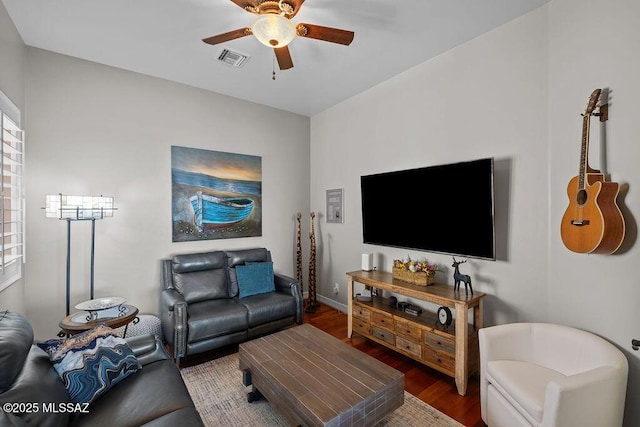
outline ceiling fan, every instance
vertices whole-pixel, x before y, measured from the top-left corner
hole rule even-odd
[[[216,35],[203,39],[205,43],[213,45],[254,34],[260,42],[269,47],[273,47],[280,70],[292,69],[293,64],[288,45],[296,36],[310,38],[349,46],[354,37],[355,32],[305,23],[294,24],[290,21],[298,12],[305,0],[230,0],[247,11],[258,16],[251,27],[247,27]]]

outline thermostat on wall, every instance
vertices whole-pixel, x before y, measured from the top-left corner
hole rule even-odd
[[[343,189],[334,189],[332,190],[326,190],[326,219],[327,223],[343,223]]]

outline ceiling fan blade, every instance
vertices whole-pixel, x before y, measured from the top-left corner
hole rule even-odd
[[[245,10],[249,11],[253,8],[257,8],[256,3],[255,1],[247,0],[230,0],[234,3]]]
[[[351,31],[303,23],[301,23],[296,26],[297,35],[301,37],[311,38],[324,41],[345,45],[349,45],[353,40],[355,33]]]
[[[220,34],[203,39],[202,41],[208,44],[215,45],[224,42],[247,36],[252,34],[252,29],[247,27]]]
[[[275,55],[279,65],[280,70],[286,70],[292,68],[293,64],[291,56],[289,51],[288,46],[285,46],[280,48],[274,48]]]
[[[294,17],[299,11],[301,7],[305,0],[285,0],[285,2],[290,4],[293,8],[294,9],[293,13],[285,15],[289,19],[290,19]]]

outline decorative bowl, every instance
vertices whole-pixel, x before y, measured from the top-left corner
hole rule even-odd
[[[103,310],[119,306],[125,303],[126,299],[119,297],[103,297],[83,302],[76,305],[75,308],[79,310],[90,311],[96,311]]]

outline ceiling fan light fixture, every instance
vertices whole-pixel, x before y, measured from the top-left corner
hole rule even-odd
[[[255,21],[251,29],[256,38],[263,44],[269,47],[276,48],[280,48],[288,45],[296,36],[296,31],[295,27],[290,20],[280,15],[268,13],[268,14],[260,15]]]

